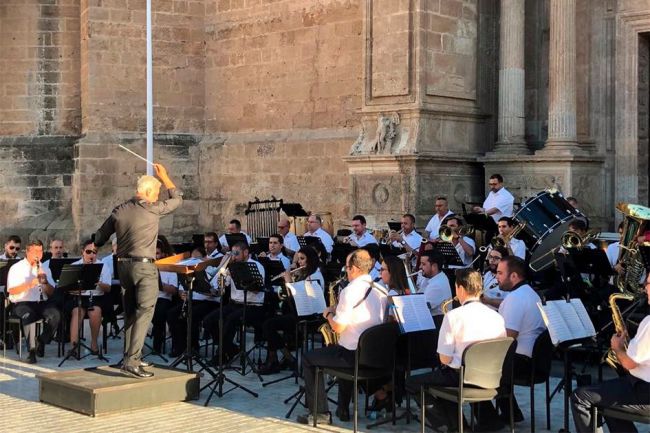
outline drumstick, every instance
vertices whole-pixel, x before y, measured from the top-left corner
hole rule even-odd
[[[123,149],[140,159],[153,166],[155,165],[154,163],[136,153],[131,150],[120,144],[119,143],[119,147]]]

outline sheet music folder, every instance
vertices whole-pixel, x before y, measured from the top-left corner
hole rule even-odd
[[[410,295],[395,295],[388,298],[393,307],[394,316],[399,324],[401,333],[408,333],[429,330],[433,330],[436,328],[424,294],[414,294]]]
[[[541,312],[544,321],[549,331],[552,343],[557,346],[566,342],[590,338],[596,336],[596,331],[592,322],[581,300],[577,298],[568,300],[564,299],[546,302],[537,304]]]
[[[190,252],[187,252],[178,254],[154,261],[159,271],[163,271],[186,275],[205,270],[208,267],[218,267],[221,260],[221,257],[214,259],[199,259],[200,261],[195,262],[185,261],[190,258]]]
[[[322,313],[327,308],[323,290],[319,286],[319,284],[314,284],[314,282],[309,280],[298,281],[300,282],[288,283],[286,285],[294,301],[296,308],[296,312],[299,317],[304,317]]]

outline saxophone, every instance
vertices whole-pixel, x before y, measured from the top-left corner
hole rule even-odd
[[[330,326],[329,322],[326,322],[319,327],[318,330],[321,334],[323,338],[323,342],[325,346],[328,346],[338,344],[338,340],[339,336]],[[337,304],[338,300],[337,292],[336,294],[335,290],[336,286],[345,278],[341,277],[329,285],[328,290],[329,306],[333,306]]]
[[[615,331],[617,334],[621,335],[626,332],[626,325],[616,301],[620,299],[623,300],[632,300],[636,297],[632,294],[622,293],[615,293],[610,295],[608,300],[612,315],[612,321],[614,325]],[[610,347],[604,356],[602,362],[606,363],[620,374],[624,370],[614,351]],[[625,343],[625,348],[627,348],[627,340]]]

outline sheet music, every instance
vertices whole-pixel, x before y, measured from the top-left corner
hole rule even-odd
[[[596,332],[584,306],[580,300],[576,298],[566,302],[566,300],[549,301],[545,305],[538,303],[541,312],[548,329],[552,341],[554,345],[567,341],[576,340],[594,336]]]
[[[296,311],[298,316],[305,316],[322,313],[326,308],[326,304],[323,291],[315,284],[308,280],[291,283],[287,283],[286,286],[290,291],[296,306]]]
[[[402,332],[405,333],[435,329],[435,325],[429,308],[426,302],[426,297],[422,295],[413,294],[415,295],[396,296],[390,297],[394,306],[395,315],[400,325]]]
[[[203,259],[199,258],[187,258],[176,263],[177,265],[186,266],[194,266],[199,264],[203,262]]]

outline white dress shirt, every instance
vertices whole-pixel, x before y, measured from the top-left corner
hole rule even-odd
[[[441,218],[437,213],[433,215],[426,226],[425,231],[429,232],[429,239],[432,240],[439,238],[439,232],[440,226],[442,221],[449,216],[455,214],[451,210],[447,210],[449,211]]]
[[[496,274],[488,270],[483,276],[483,293],[487,298],[504,300],[510,292],[504,291],[499,288],[498,282],[496,278]],[[490,305],[485,305],[496,311],[499,309]]]
[[[320,238],[324,246],[327,253],[331,253],[333,248],[333,240],[331,236],[326,231],[320,228],[313,232],[306,232],[303,237],[316,237]]]
[[[402,238],[405,243],[412,249],[418,251],[422,243],[423,237],[414,230],[407,234],[402,233]],[[403,247],[402,243],[395,241],[393,241],[392,245],[397,248]]]
[[[335,314],[333,320],[337,323],[346,326],[339,338],[339,345],[349,350],[356,350],[359,338],[364,331],[373,326],[383,323],[388,299],[383,290],[381,291],[376,288],[372,289],[364,301],[357,305],[364,297],[372,282],[370,275],[365,274],[358,277],[351,282],[340,292]]]
[[[297,237],[294,233],[290,232],[287,233],[287,234],[283,236],[284,240],[283,244],[285,248],[295,253],[296,252],[300,249],[300,246]]]
[[[171,285],[178,288],[178,275],[172,272],[160,271],[160,277],[163,284]],[[171,301],[173,295],[164,291],[159,291],[158,296],[159,299],[166,299]]]
[[[421,274],[418,274],[417,281],[417,293],[423,293],[431,311],[432,316],[444,314],[441,309],[441,304],[446,300],[452,297],[449,281],[445,273],[441,271],[438,274],[430,278],[425,277]]]
[[[618,241],[613,243],[612,243],[607,246],[606,253],[608,260],[611,266],[614,267],[616,264],[618,260],[620,248],[620,242]]]
[[[112,280],[111,276],[112,272],[112,268],[110,268],[100,260],[93,264],[98,264],[102,265],[102,268],[99,280],[99,282],[110,286]],[[92,291],[93,297],[104,295],[104,291],[96,287],[92,290],[85,290],[81,292],[81,296],[90,296]],[[80,259],[72,263],[72,265],[84,265],[83,259]]]
[[[630,370],[630,374],[646,382],[650,382],[650,315],[646,315],[640,324],[635,335],[635,337],[630,340],[626,353],[638,366]]]
[[[513,291],[504,299],[499,308],[499,312],[504,318],[506,328],[518,332],[516,353],[530,357],[532,356],[533,347],[536,339],[546,328],[540,310],[536,304],[542,300],[529,284],[524,284]]]
[[[476,249],[474,240],[466,236],[463,236],[464,243],[465,242],[472,247],[472,254],[467,254],[459,241],[455,246],[455,248],[460,258],[463,265],[460,266],[456,265],[450,265],[449,268],[452,269],[468,268],[471,264],[473,260],[474,253]]]
[[[26,283],[31,283],[38,275],[38,269],[35,265],[33,268],[25,258],[14,264],[8,271],[7,282],[7,294],[10,289]],[[39,284],[19,294],[10,294],[9,299],[12,303],[23,302],[37,302],[41,300],[41,292],[44,300],[48,296],[42,292],[42,286]],[[54,287],[55,285],[49,268],[42,269],[42,272],[46,275],[48,283]]]
[[[495,192],[490,191],[482,206],[486,211],[492,208],[496,208],[499,210],[490,216],[494,219],[496,224],[500,218],[505,216],[510,218],[513,214],[514,206],[514,198],[510,192],[503,186],[499,191]]]
[[[357,236],[354,232],[347,238],[349,239],[355,243],[359,247],[363,247],[370,244],[377,244],[377,240],[375,238],[370,232],[366,231],[366,233],[365,231],[361,237]]]
[[[475,342],[506,337],[506,329],[503,318],[496,312],[481,303],[478,299],[466,301],[463,305],[448,312],[444,317],[439,333],[437,353],[453,358],[448,365],[453,368],[459,368],[462,363],[462,355],[467,346]]]

